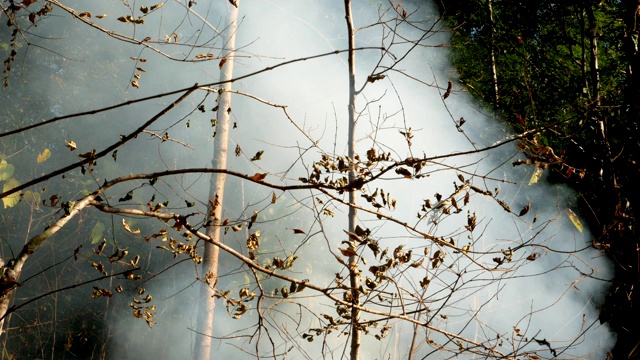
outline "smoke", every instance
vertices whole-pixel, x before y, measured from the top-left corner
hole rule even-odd
[[[426,180],[397,179],[395,172],[370,185],[369,194],[382,187],[399,205],[384,213],[477,252],[493,252],[500,260],[509,251],[512,263],[520,265],[512,272],[477,270],[460,255],[447,251],[449,270],[434,270],[427,266],[399,274],[398,286],[417,292],[434,312],[429,324],[480,342],[491,339],[501,351],[522,353],[523,349],[543,357],[602,358],[614,341],[607,327],[597,322],[599,305],[611,271],[603,255],[590,248],[591,236],[586,228],[579,231],[567,215],[576,198],[568,188],[542,180],[529,184],[534,169],[510,166],[520,156],[514,142],[472,155],[446,157],[425,165]],[[372,147],[397,159],[452,154],[481,148],[512,138],[510,131],[460,87],[446,47],[448,36],[432,4],[402,3],[417,27],[398,21],[383,26],[367,27],[378,20],[393,18],[386,2],[371,0],[353,3],[357,33],[358,84],[392,64],[390,55],[376,68],[383,44],[395,43],[389,50],[400,61],[381,79],[368,84],[358,101],[358,152],[362,155]],[[229,159],[230,169],[250,174],[268,172],[267,181],[295,185],[324,154],[346,154],[348,88],[346,52],[297,62],[234,83],[234,89],[285,107],[287,112],[238,93],[232,97],[232,149],[237,146],[243,154]],[[192,351],[199,284],[197,267],[189,259],[167,269],[175,260],[171,255],[154,247],[164,245],[155,238],[146,244],[140,235],[129,249],[143,254],[144,283],[127,287],[121,300],[114,300],[105,326],[110,333],[109,358],[184,358]],[[345,238],[346,208],[331,201],[327,207],[336,215],[317,214],[316,194],[276,192],[230,178],[224,214],[233,221],[260,212],[252,230],[261,230],[261,260],[287,257],[293,250],[298,258],[289,275],[329,287],[336,273],[345,273],[332,254]],[[307,0],[292,1],[246,0],[240,4],[242,21],[238,31],[237,77],[287,61],[347,49],[343,10],[333,3]],[[250,303],[251,308],[240,320],[232,319],[235,308],[220,301],[215,316],[214,348],[218,357],[253,358],[256,351],[279,357],[288,351],[291,358],[342,358],[348,338],[341,326],[325,337],[308,330],[327,320],[321,314],[336,316],[332,303],[307,290],[292,299],[268,298],[259,310],[279,302],[274,312],[262,319],[266,328],[255,330],[257,299]],[[218,61],[199,64],[168,61],[150,51],[108,40],[86,63],[75,64],[74,78],[97,71],[109,85],[93,81],[77,84],[80,105],[53,102],[47,108],[67,113],[170,90],[218,80]],[[176,141],[162,142],[149,133],[120,148],[117,162],[100,162],[96,173],[105,177],[170,168],[209,166],[212,154],[215,95],[196,95],[152,127],[157,135],[167,134]],[[175,55],[217,52],[226,2],[199,2],[192,7],[212,24],[210,28],[176,2],[167,2],[156,16],[149,16],[135,32],[162,39],[176,35],[180,41],[205,43],[203,49],[171,48]],[[116,110],[64,128],[64,137],[76,140],[87,151],[110,144],[167,105],[173,96]],[[133,201],[144,204],[155,194],[156,202],[168,200],[173,208],[194,200],[194,212],[207,213],[208,176],[190,175],[161,181],[154,187],[135,188]],[[363,314],[381,325],[363,340],[362,358],[407,358],[415,327]],[[459,175],[481,189],[489,189],[516,213],[528,205],[529,213],[515,218],[487,196],[472,192],[471,201],[462,213],[447,216],[437,209],[420,218],[415,214],[427,198],[436,204],[435,194],[451,195]],[[391,252],[401,244],[418,255],[427,247],[432,254],[440,248],[397,225],[361,211],[359,221]],[[238,297],[238,289],[246,286],[257,292],[254,279],[233,257],[223,255],[219,288],[232,290],[230,297]],[[154,298],[156,325],[150,329],[143,320],[133,319],[127,301],[142,289]],[[452,348],[449,339],[425,329],[418,329],[416,358],[441,356],[427,340]],[[158,221],[127,220],[143,234],[153,234],[164,225]],[[225,243],[244,250],[247,229],[226,234]],[[287,282],[264,276],[260,279],[266,292],[290,286]],[[122,6],[98,4],[92,14],[121,15]],[[64,38],[78,48],[92,45],[90,40],[76,33]],[[460,230],[474,212],[477,216],[477,227],[472,236]],[[140,75],[140,89],[131,88],[128,69]],[[373,338],[386,323],[393,327],[381,342]],[[427,275],[433,282],[424,293],[415,284]],[[121,33],[132,34],[131,25],[110,22]],[[453,93],[443,102],[442,96],[450,79],[454,82]],[[409,40],[419,40],[425,33],[419,29],[433,30],[416,49]],[[264,151],[260,161],[250,161],[258,151]],[[134,186],[126,185],[116,189],[125,194]],[[190,112],[202,102],[205,112]],[[301,334],[312,334],[316,340],[309,342]],[[404,38],[394,37],[390,29],[396,29]],[[56,88],[48,87],[46,93],[56,94]],[[273,341],[277,353],[268,353]],[[454,282],[459,288],[448,296]],[[273,193],[278,200],[270,206]],[[410,147],[406,133],[412,134]]]

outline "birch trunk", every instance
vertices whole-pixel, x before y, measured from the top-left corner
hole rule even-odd
[[[345,0],[345,17],[347,25],[348,43],[348,68],[349,90],[348,125],[348,156],[351,161],[349,175],[349,182],[354,183],[357,176],[354,168],[356,140],[355,130],[357,117],[356,110],[356,100],[357,94],[355,88],[355,30],[353,24],[353,18],[351,8],[351,0]],[[351,330],[350,359],[355,360],[359,359],[360,344],[359,311],[355,306],[351,308]],[[359,305],[358,255],[353,255],[349,257],[349,273],[351,292],[351,300],[353,305]],[[357,199],[355,189],[349,190],[349,201],[348,230],[353,233],[355,233],[357,212],[355,207]]]
[[[217,119],[212,167],[218,169],[227,169],[228,142],[230,123],[231,93],[227,91],[231,89],[231,80],[233,76],[234,56],[239,0],[236,0],[229,8],[228,23],[225,29],[223,42],[224,48],[222,54],[224,62],[221,68],[220,79],[223,83],[219,89]],[[219,248],[209,243],[205,243],[203,259],[203,274],[205,285],[201,287],[196,339],[194,347],[195,360],[207,360],[211,358],[211,347],[214,324],[215,298],[213,297],[216,289],[219,261]],[[207,229],[207,235],[215,241],[221,241],[221,234],[225,185],[226,181],[226,173],[213,173],[210,180],[209,205],[209,225]]]

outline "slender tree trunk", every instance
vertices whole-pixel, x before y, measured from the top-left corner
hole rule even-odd
[[[589,70],[591,86],[591,98],[590,117],[595,122],[596,136],[595,137],[599,151],[600,163],[600,177],[604,182],[604,186],[609,188],[612,193],[616,193],[617,183],[616,177],[612,170],[610,145],[608,141],[606,117],[600,115],[599,109],[600,103],[600,74],[598,60],[598,44],[597,23],[593,9],[592,4],[585,4],[584,8],[588,22],[589,32]]]
[[[497,73],[497,69],[495,55],[495,28],[494,15],[492,5],[492,0],[487,0],[487,4],[490,20],[489,24],[490,28],[490,46],[491,68],[493,88],[493,103],[495,108],[498,108],[499,94],[498,82]]]
[[[581,5],[578,10],[578,16],[580,21],[581,51],[581,68],[583,89],[582,92],[582,97],[586,97],[588,93],[589,89],[589,82],[587,73],[586,44],[586,33],[585,14],[584,5]]]
[[[594,101],[594,105],[599,106],[600,104],[600,74],[598,62],[598,47],[597,24],[592,6],[588,3],[586,7],[587,18],[589,23],[590,49],[590,69],[591,79],[592,95],[591,99]]]
[[[357,94],[355,88],[355,32],[351,7],[351,0],[345,0],[345,16],[347,27],[349,54],[348,58],[349,96],[349,104],[348,111],[349,115],[348,132],[348,156],[351,161],[349,175],[349,182],[353,184],[356,180],[355,163],[355,157],[356,137],[355,132],[357,115],[356,112],[356,100]],[[351,333],[350,356],[351,360],[355,360],[359,359],[360,343],[360,329],[359,322],[360,314],[357,308],[351,307]],[[349,257],[349,270],[352,304],[359,305],[358,255],[353,255]],[[357,212],[354,206],[350,206],[348,217],[348,228],[350,232],[355,232]],[[355,205],[357,200],[355,188],[349,191],[349,205]]]
[[[219,248],[207,242],[204,247],[203,264],[203,273],[205,284],[201,289],[196,341],[194,351],[196,360],[208,360],[211,356],[211,346],[214,323],[215,300],[213,296],[216,290],[219,261]],[[227,168],[228,142],[230,123],[231,95],[231,82],[226,82],[220,86],[218,99],[217,122],[215,130],[215,140],[212,167],[219,169]],[[226,174],[222,173],[212,174],[210,181],[209,204],[209,225],[207,229],[207,235],[217,242],[221,240],[222,211],[226,179]],[[236,0],[230,8],[227,25],[225,29],[223,42],[224,46],[220,80],[222,82],[231,80],[233,75],[235,43],[239,0]]]

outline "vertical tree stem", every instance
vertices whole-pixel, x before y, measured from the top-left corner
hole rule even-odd
[[[231,81],[233,77],[234,57],[239,0],[230,7],[227,26],[224,35],[223,63],[221,68],[220,79],[223,84],[219,91],[218,102],[217,119],[212,167],[218,169],[227,169],[228,142],[230,125],[231,93],[227,90],[231,90]],[[211,346],[214,323],[215,300],[213,296],[216,290],[219,262],[219,247],[205,242],[203,260],[203,276],[208,280],[206,285],[201,288],[198,322],[197,326],[198,332],[194,346],[195,360],[208,360],[211,356]],[[209,226],[206,234],[215,241],[221,241],[221,234],[226,173],[213,173],[210,180],[209,203]]]
[[[356,140],[355,131],[357,115],[356,110],[355,69],[355,30],[353,24],[353,20],[351,6],[351,0],[345,0],[345,16],[347,27],[348,38],[349,96],[349,104],[348,111],[349,115],[348,132],[348,156],[351,161],[349,175],[349,182],[352,183],[356,180],[355,161],[355,154]],[[355,360],[359,359],[360,342],[359,311],[356,307],[351,307],[351,330],[350,359]],[[355,305],[359,305],[358,255],[353,255],[349,257],[349,273],[352,303]],[[356,189],[349,190],[349,203],[348,228],[350,232],[355,232],[357,211],[355,207],[356,203]]]

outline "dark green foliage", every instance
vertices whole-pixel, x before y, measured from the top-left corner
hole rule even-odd
[[[637,357],[634,349],[640,341],[638,322],[631,320],[640,317],[640,311],[633,301],[633,289],[639,286],[635,208],[640,204],[636,188],[639,179],[638,154],[638,128],[640,92],[640,82],[634,78],[634,67],[640,72],[637,44],[637,16],[635,2],[575,0],[558,2],[548,0],[534,1],[492,0],[493,24],[487,0],[447,1],[438,3],[452,32],[453,59],[461,82],[469,92],[493,108],[498,118],[509,123],[516,132],[543,128],[539,138],[534,139],[534,150],[553,149],[555,161],[532,161],[535,165],[552,169],[554,180],[568,183],[579,191],[583,215],[589,219],[594,238],[593,246],[608,252],[616,265],[616,278],[601,315],[602,321],[608,321],[619,336],[613,358]],[[491,54],[492,44],[495,50],[495,64],[498,93],[495,101]],[[523,142],[520,149],[531,152],[532,142]]]

